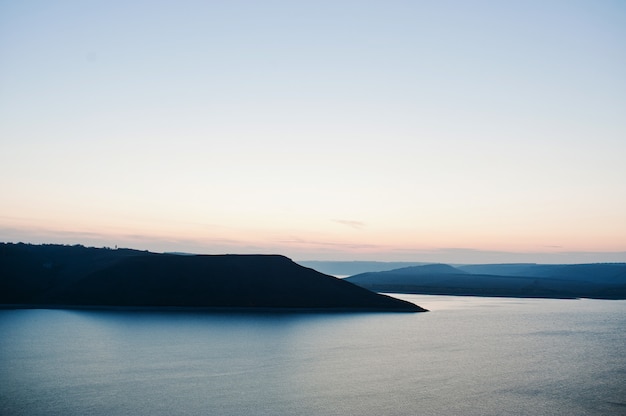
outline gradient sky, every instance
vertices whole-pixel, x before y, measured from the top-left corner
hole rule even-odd
[[[56,1],[0,1],[0,241],[77,244],[202,253],[281,253],[300,260],[351,259],[467,262],[508,261],[626,261],[626,3],[622,1],[233,1]]]

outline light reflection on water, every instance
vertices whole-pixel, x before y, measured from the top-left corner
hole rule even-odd
[[[424,314],[396,313],[220,313],[24,310],[0,310],[0,415],[60,414],[73,415],[148,415],[163,414],[372,415],[377,414],[467,415],[534,414],[563,415],[626,414],[625,301],[519,299],[402,295],[406,299],[432,310]]]

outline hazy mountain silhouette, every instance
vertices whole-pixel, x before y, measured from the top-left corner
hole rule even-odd
[[[388,271],[387,273],[395,275],[428,275],[451,274],[467,274],[467,272],[463,271],[456,267],[451,266],[446,264],[434,263],[435,264],[430,264],[415,266],[405,267]]]
[[[527,264],[521,264],[499,264],[471,265],[457,266],[457,269],[476,274],[490,274],[508,276],[530,276],[554,278],[561,278],[571,280],[589,280],[591,276],[594,282],[599,283],[610,283],[624,277],[625,272],[624,263],[602,263],[561,265]]]
[[[326,274],[348,276],[366,272],[387,271],[405,267],[429,264],[424,262],[390,262],[368,261],[298,261],[298,264],[311,268]]]
[[[604,264],[551,265],[523,264],[495,264],[458,266],[454,267],[440,264],[403,268],[389,271],[360,274],[343,279],[378,292],[454,295],[524,297],[569,298],[626,299],[626,263],[610,263]]]
[[[116,250],[78,246],[11,244],[0,243],[0,304],[19,304],[29,306],[169,307],[234,308],[273,308],[408,311],[416,312],[425,310],[414,304],[372,292],[347,282],[299,265],[280,255],[188,255],[160,254],[127,249]]]

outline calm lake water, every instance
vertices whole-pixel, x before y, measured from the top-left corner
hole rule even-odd
[[[626,301],[516,299],[399,295],[432,311],[424,314],[390,313],[211,313],[50,310],[0,310],[0,415],[10,415],[428,415],[626,415]]]

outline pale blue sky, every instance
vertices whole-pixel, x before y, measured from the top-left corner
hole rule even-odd
[[[626,260],[626,4],[622,1],[118,1],[0,1],[0,241],[54,242],[128,246],[158,251],[229,252],[279,252],[297,259],[454,260],[455,253],[510,252],[512,261],[521,257],[563,258],[564,253],[581,252],[581,261]]]

